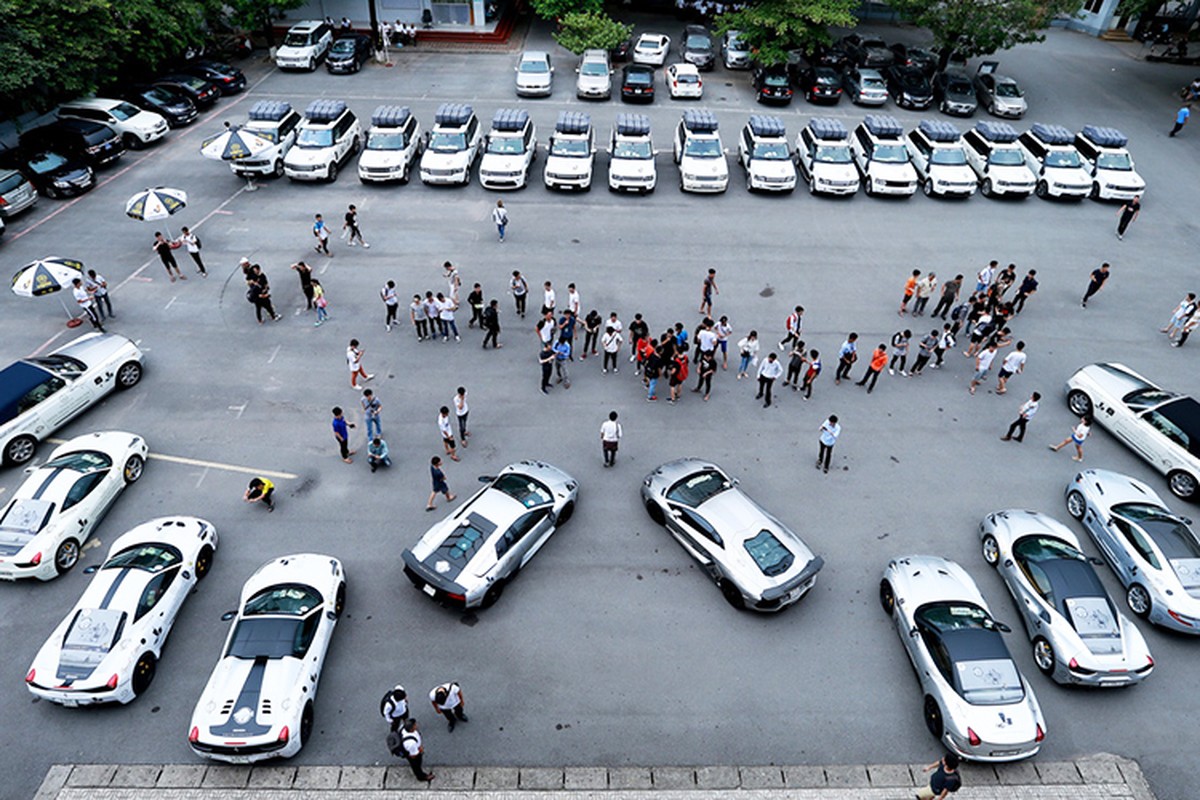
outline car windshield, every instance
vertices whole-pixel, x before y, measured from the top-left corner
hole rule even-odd
[[[1081,166],[1081,162],[1078,153],[1073,151],[1047,151],[1044,161],[1044,166],[1051,168],[1077,168]]]
[[[1177,445],[1188,451],[1192,456],[1200,456],[1200,403],[1190,398],[1180,398],[1143,415],[1144,419],[1161,434]]]
[[[701,35],[690,35],[686,40],[686,48],[690,50],[702,50],[706,51],[711,49],[711,41],[707,36]]]
[[[590,157],[591,153],[591,148],[587,140],[574,138],[564,139],[556,137],[552,141],[549,155],[580,158]]]
[[[119,121],[126,121],[140,113],[141,110],[131,104],[122,102],[109,109],[109,113]]]
[[[75,377],[86,370],[86,365],[79,360],[63,354],[52,354],[47,356],[30,360],[42,367],[58,375],[65,377]]]
[[[62,468],[74,470],[84,474],[109,469],[112,465],[112,459],[105,454],[97,451],[73,451],[48,461],[42,469],[58,469]]]
[[[996,84],[995,89],[995,95],[999,97],[1010,98],[1018,98],[1024,95],[1015,83],[1001,81]]]
[[[930,164],[953,166],[966,164],[966,159],[964,151],[960,148],[940,148],[932,151],[930,158]]]
[[[630,159],[649,159],[653,158],[653,150],[649,141],[628,141],[618,140],[615,145],[612,156],[613,158]]]
[[[647,71],[635,70],[629,70],[625,76],[625,84],[632,86],[647,86],[652,84],[653,78],[653,73]]]
[[[545,74],[549,72],[549,67],[545,60],[538,59],[531,59],[520,62],[520,72],[535,74]]]
[[[523,154],[525,150],[524,138],[521,136],[493,136],[489,137],[486,153],[499,154],[512,154],[516,155]]]
[[[55,505],[52,501],[40,498],[36,499],[29,498],[15,500],[0,520],[0,544],[23,544],[44,528],[51,518]]]
[[[43,152],[30,159],[28,163],[29,169],[38,174],[44,174],[52,172],[66,165],[67,161],[64,157],[56,153],[50,152]]]
[[[994,150],[988,155],[988,163],[992,165],[1001,166],[1020,166],[1025,164],[1025,159],[1023,153],[1017,149],[1013,148],[1003,148]]]
[[[258,615],[276,615],[303,616],[323,602],[319,592],[310,586],[299,584],[274,585],[261,591],[247,601],[242,613],[246,617]]]
[[[17,172],[13,172],[8,175],[0,179],[0,194],[7,193],[17,188],[24,182],[24,178]]]
[[[339,39],[333,45],[330,51],[331,55],[352,55],[355,51],[355,41],[351,39]]]
[[[849,146],[842,144],[832,144],[828,145],[818,145],[814,157],[815,161],[825,163],[848,164],[852,162],[851,154]]]
[[[161,87],[152,87],[141,93],[141,97],[164,105],[173,105],[181,102],[180,98],[165,89]]]
[[[657,38],[648,38],[644,39],[640,39],[634,48],[637,50],[644,50],[651,51],[659,49],[662,45],[662,41]]]
[[[744,543],[745,548],[765,576],[777,576],[787,571],[794,562],[795,557],[778,539],[772,532],[764,529],[757,535]]]
[[[786,74],[770,73],[764,76],[763,80],[764,86],[777,87],[787,87],[789,84],[789,79]]]
[[[862,76],[861,81],[861,85],[863,89],[885,90],[885,82],[880,78],[866,76]]]
[[[790,160],[790,153],[788,147],[785,143],[777,142],[759,142],[754,145],[752,159],[771,160]]]
[[[901,144],[880,144],[876,146],[871,155],[871,160],[876,162],[885,163],[907,163],[909,159],[907,150],[905,146]]]
[[[261,128],[255,127],[253,128],[247,128],[248,131],[261,138],[272,143],[278,143],[278,128]]]
[[[305,33],[298,33],[290,32],[284,37],[283,45],[289,47],[295,47],[300,48],[309,46],[310,40],[309,34]]]
[[[718,494],[732,487],[732,483],[721,473],[714,469],[707,469],[691,475],[673,485],[666,494],[667,499],[695,508],[702,504]]]
[[[1143,387],[1126,394],[1122,399],[1131,409],[1138,410],[1148,409],[1170,400],[1175,399],[1178,395],[1157,387]]]
[[[459,132],[444,132],[435,130],[431,135],[426,149],[436,152],[452,153],[459,152],[466,150],[466,138],[465,133]]]
[[[126,568],[138,569],[153,573],[160,572],[181,562],[182,558],[181,552],[173,546],[157,543],[144,543],[127,548],[114,555],[105,562],[102,569]]]
[[[737,36],[731,36],[727,43],[727,50],[735,52],[743,52],[748,51],[748,46]]]
[[[684,84],[698,84],[700,81],[699,75],[688,72],[677,72],[674,78],[677,83]]]
[[[953,81],[948,81],[945,90],[947,94],[954,95],[974,95],[973,89],[970,83],[964,80],[955,80]]]
[[[581,67],[580,74],[584,76],[595,77],[605,77],[609,74],[607,68],[603,63],[597,62],[585,62]]]
[[[190,76],[178,76],[171,79],[172,82],[188,87],[197,92],[203,91],[206,87],[206,81],[198,77]]]
[[[403,132],[370,132],[367,137],[366,148],[369,150],[402,150],[406,145],[406,138]]]
[[[334,141],[333,129],[325,129],[303,128],[299,131],[295,145],[299,147],[304,148],[321,148],[333,146]]]
[[[688,138],[683,151],[684,155],[696,158],[717,158],[723,155],[721,145],[719,140],[712,138]]]
[[[1132,171],[1133,165],[1129,154],[1121,152],[1114,153],[1102,152],[1097,155],[1096,162],[1097,168],[1101,169],[1117,171]]]
[[[552,492],[545,484],[529,476],[514,472],[501,476],[492,484],[491,489],[507,495],[527,508],[531,508],[550,503],[553,499]]]
[[[259,658],[278,659],[286,657],[303,658],[312,642],[320,615],[314,611],[307,619],[274,617],[242,619],[237,623],[225,655],[234,658],[252,660]]]

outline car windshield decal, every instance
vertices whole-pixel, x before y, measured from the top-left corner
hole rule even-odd
[[[1020,677],[1015,664],[1009,659],[988,659],[958,662],[954,664],[956,683],[960,693],[967,702],[976,705],[992,705],[1013,703],[1021,699],[1024,695]]]
[[[76,614],[63,639],[56,677],[67,684],[79,680],[88,678],[120,639],[126,619],[125,612],[114,609],[80,609]]]
[[[1105,597],[1078,597],[1064,600],[1065,615],[1088,647],[1095,655],[1120,653],[1120,631],[1113,610]]]
[[[17,548],[4,554],[13,555],[47,525],[55,508],[55,503],[51,500],[26,498],[15,500],[0,520],[0,553],[13,547]]]

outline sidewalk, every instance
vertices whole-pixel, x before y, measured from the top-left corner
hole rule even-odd
[[[56,765],[49,770],[34,800],[209,800],[216,795],[225,800],[386,800],[424,792],[448,800],[741,800],[908,800],[923,777],[921,765],[856,765],[768,767],[583,767],[547,768],[426,766],[438,775],[429,789],[417,783],[406,765],[325,767],[261,766],[231,766],[199,763],[178,765]],[[964,788],[955,797],[972,800],[1155,800],[1136,762],[1106,753],[1066,762],[1023,762],[1005,765],[963,765]]]

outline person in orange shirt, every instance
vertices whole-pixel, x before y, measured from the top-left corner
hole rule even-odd
[[[898,312],[898,316],[905,316],[908,304],[915,294],[917,284],[921,275],[921,271],[915,269],[905,283],[904,291]]]
[[[873,391],[879,375],[886,365],[888,361],[887,349],[885,343],[880,343],[872,353],[870,362],[867,370],[862,379],[856,384],[860,386],[870,383],[867,390],[869,394]]]

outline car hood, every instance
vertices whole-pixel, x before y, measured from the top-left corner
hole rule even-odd
[[[386,150],[372,149],[363,151],[359,160],[359,165],[365,167],[384,167],[403,163],[405,150]]]
[[[689,174],[707,176],[723,176],[728,174],[728,167],[726,161],[723,157],[717,158],[697,158],[684,155],[681,159],[680,165],[681,169],[685,169]]]
[[[609,170],[611,174],[626,177],[642,177],[651,175],[656,172],[654,159],[613,158],[610,162]]]
[[[523,88],[544,88],[550,86],[552,77],[550,73],[535,73],[517,72],[516,85]]]
[[[967,165],[958,165],[954,166],[944,165],[933,165],[931,173],[936,175],[936,180],[955,183],[966,182],[974,183],[977,179],[973,170]]]
[[[546,170],[561,175],[577,175],[581,176],[586,174],[592,169],[592,158],[565,157],[561,156],[549,156],[546,161]]]
[[[488,171],[513,171],[523,169],[526,164],[525,155],[499,154],[484,154],[480,162],[480,169]]]
[[[855,166],[851,163],[843,164],[838,164],[818,161],[813,163],[813,171],[821,178],[825,180],[838,181],[858,180],[859,174]]]
[[[1093,385],[1117,399],[1137,389],[1143,388],[1150,383],[1139,376],[1130,373],[1127,368],[1120,364],[1111,363],[1104,365],[1095,364],[1087,366],[1081,369],[1071,377],[1070,383],[1073,384],[1081,379]],[[1105,419],[1101,415],[1100,420]]]
[[[307,147],[292,147],[285,157],[285,163],[298,166],[322,165],[329,162],[329,157],[332,147],[313,148]]]
[[[888,180],[905,181],[916,181],[916,175],[914,167],[909,163],[900,164],[896,163],[871,161],[868,166],[872,177]]]
[[[123,357],[140,358],[141,354],[137,347],[126,337],[116,334],[104,334],[96,332],[88,334],[70,343],[56,352],[82,360],[91,370],[109,361],[115,361]]]
[[[276,52],[276,57],[289,58],[306,57],[318,49],[313,45],[300,47],[284,45],[280,45]]]
[[[469,160],[469,151],[465,150],[450,153],[446,152],[439,152],[426,149],[421,160],[421,166],[428,169],[461,169],[467,165]]]
[[[766,177],[787,177],[795,175],[795,168],[790,160],[775,160],[753,159],[750,162],[750,168],[754,174]]]
[[[583,89],[605,89],[611,87],[611,76],[594,76],[581,74],[578,78],[577,83],[578,88]]]
[[[254,660],[226,657],[218,663],[196,707],[191,724],[200,728],[201,739],[221,741],[228,739],[251,742],[264,738],[275,738],[279,726],[286,724],[294,717],[299,698],[295,697],[304,669],[304,661],[288,657],[277,659],[258,658]]]

